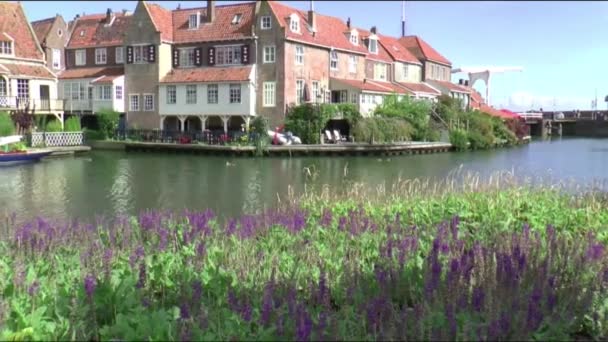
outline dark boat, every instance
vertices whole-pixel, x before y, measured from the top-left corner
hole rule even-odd
[[[34,162],[38,161],[42,158],[51,154],[53,151],[28,151],[24,152],[20,152],[4,153],[0,152],[0,166],[8,165],[12,165],[17,163],[21,163]]]

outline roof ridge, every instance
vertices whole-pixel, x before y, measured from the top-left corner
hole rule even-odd
[[[220,8],[233,7],[247,5],[255,5],[256,1],[247,1],[249,2],[234,3],[219,5],[217,5],[213,8]],[[186,11],[198,9],[207,9],[207,6],[203,7],[183,8],[170,10],[171,12]]]
[[[51,17],[43,19],[32,21],[31,22],[32,24],[41,23],[45,21],[52,21],[56,19],[56,15],[55,17]]]

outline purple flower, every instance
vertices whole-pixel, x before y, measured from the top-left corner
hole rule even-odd
[[[472,304],[475,311],[480,312],[481,312],[483,307],[484,303],[485,294],[482,287],[480,286],[476,286],[473,291],[472,298]]]
[[[104,270],[106,278],[110,277],[113,252],[110,248],[107,248],[104,253],[103,256],[103,260]]]
[[[248,303],[244,303],[241,308],[240,312],[242,319],[246,321],[246,322],[250,322],[252,318],[252,306]]]
[[[263,297],[262,302],[261,316],[260,321],[263,326],[267,327],[270,321],[270,317],[272,313],[273,309],[273,284],[274,283],[270,282],[266,284]]]
[[[298,305],[297,310],[296,308],[297,313],[296,324],[296,341],[309,341],[313,325],[312,320],[310,316],[306,311],[306,310],[302,305]]]
[[[142,288],[145,286],[146,278],[146,267],[145,263],[142,262],[140,265],[139,272],[139,276],[138,281],[136,285],[136,287],[141,289]]]
[[[87,275],[84,280],[84,286],[85,292],[88,298],[91,299],[94,293],[97,283],[96,279],[95,277],[91,275]]]
[[[37,294],[40,286],[38,281],[34,281],[30,286],[28,289],[28,294],[33,297],[34,296]]]
[[[195,280],[192,284],[192,300],[193,304],[196,303],[200,303],[202,296],[202,284],[200,280]]]
[[[190,312],[187,304],[186,303],[182,303],[180,306],[180,317],[182,320],[186,320],[190,318]]]
[[[604,245],[600,243],[595,243],[588,247],[586,254],[587,259],[592,261],[596,261],[601,259],[603,257],[604,253]]]

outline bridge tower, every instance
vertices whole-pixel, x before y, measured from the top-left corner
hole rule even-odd
[[[500,73],[515,71],[523,72],[523,67],[499,67],[491,66],[489,67],[463,67],[452,70],[452,74],[460,73],[464,73],[468,74],[469,79],[469,83],[471,87],[479,80],[485,81],[486,89],[486,94],[485,99],[487,104],[491,105],[490,101],[491,77],[493,74]]]

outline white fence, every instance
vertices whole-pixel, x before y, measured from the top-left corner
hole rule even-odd
[[[32,147],[37,147],[44,146],[48,147],[65,146],[76,146],[83,145],[84,139],[83,132],[35,132],[31,134],[31,143]]]

